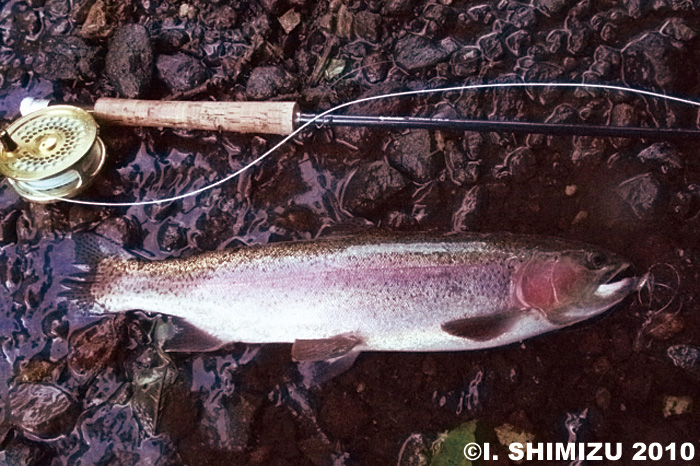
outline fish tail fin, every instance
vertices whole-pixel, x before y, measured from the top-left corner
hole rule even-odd
[[[101,269],[100,264],[108,258],[117,258],[124,259],[132,257],[117,244],[99,235],[92,233],[80,233],[73,236],[74,248],[71,273],[66,273],[60,284],[66,289],[58,295],[76,306],[78,310],[87,313],[102,313],[106,310],[102,308],[96,302],[94,290],[107,279]]]

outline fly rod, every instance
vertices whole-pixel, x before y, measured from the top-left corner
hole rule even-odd
[[[600,125],[479,120],[401,116],[343,115],[301,113],[296,102],[223,102],[157,101],[105,98],[98,99],[91,108],[66,105],[49,105],[48,101],[28,98],[23,101],[21,108],[22,117],[0,132],[0,171],[20,195],[33,202],[49,202],[73,196],[88,186],[103,165],[106,158],[106,149],[99,135],[99,124],[169,128],[229,132],[290,135],[302,126],[312,124],[323,126],[358,126],[391,129],[421,128],[435,130],[526,133],[560,136],[567,135],[678,140],[700,140],[700,129],[690,129],[606,126]]]

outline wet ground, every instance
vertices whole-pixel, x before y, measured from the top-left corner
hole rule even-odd
[[[658,464],[696,464],[700,449],[697,389],[700,372],[700,281],[700,164],[695,143],[604,138],[322,128],[302,136],[236,180],[192,198],[159,206],[119,208],[31,204],[19,198],[5,182],[0,187],[1,397],[3,401],[0,462],[15,465],[199,465],[204,464],[329,465],[430,464],[431,444],[443,433],[474,419],[496,453],[508,439],[624,442],[624,456],[617,464],[633,464],[634,442],[676,443],[676,462],[667,449]],[[366,95],[467,83],[545,81],[621,84],[683,96],[698,96],[700,5],[692,1],[534,0],[531,5],[507,0],[480,3],[454,0],[323,1],[285,0],[186,2],[87,0],[3,1],[0,13],[0,116],[8,122],[16,117],[22,96],[88,104],[100,96],[213,100],[296,100],[310,112]],[[89,322],[75,315],[57,295],[71,233],[90,230],[160,259],[225,248],[356,232],[369,228],[427,232],[500,231],[548,235],[591,242],[629,258],[637,273],[652,272],[655,284],[600,318],[508,347],[476,352],[433,354],[362,354],[352,369],[318,388],[304,389],[287,345],[254,346],[239,344],[213,354],[164,354],[156,338],[163,319],[137,312]],[[107,127],[100,130],[110,156],[106,167],[82,198],[103,201],[156,199],[201,187],[243,166],[276,142],[278,137]],[[381,101],[355,107],[351,112],[695,128],[699,114],[691,107],[627,93],[595,90],[519,89],[443,94]],[[680,447],[685,441],[695,445],[695,460],[680,460]],[[509,464],[504,454],[489,464]]]

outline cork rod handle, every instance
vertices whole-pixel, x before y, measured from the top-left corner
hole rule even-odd
[[[285,135],[293,132],[298,107],[295,102],[222,102],[154,101],[107,98],[99,98],[95,104],[93,114],[96,120],[106,123],[131,126],[167,127],[185,129],[196,129],[229,132],[275,134]]]

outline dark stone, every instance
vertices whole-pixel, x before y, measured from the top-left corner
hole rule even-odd
[[[490,61],[496,61],[502,58],[504,53],[504,48],[499,33],[494,32],[483,36],[478,41],[478,45],[482,51],[484,56]]]
[[[377,83],[385,80],[391,64],[383,53],[379,52],[374,52],[366,55],[362,61],[362,70],[367,80],[371,83]]]
[[[482,186],[474,186],[465,193],[459,206],[452,218],[452,230],[458,232],[473,230],[478,223],[481,211],[486,199],[486,192]]]
[[[410,71],[416,71],[425,68],[434,66],[447,58],[448,53],[438,45],[426,38],[421,36],[412,35],[397,42],[394,56],[397,64]]]
[[[655,143],[639,152],[637,155],[637,159],[641,160],[642,162],[652,164],[660,167],[663,173],[667,173],[673,170],[677,170],[683,168],[681,158],[676,150],[667,142],[658,142],[660,143]]]
[[[10,422],[22,430],[40,437],[51,438],[63,434],[67,434],[74,424],[78,414],[75,404],[64,391],[54,386],[46,384],[19,384],[9,395],[9,410]]]
[[[659,29],[661,34],[682,42],[687,42],[691,41],[697,37],[697,33],[696,29],[692,28],[684,18],[671,18],[665,22],[663,26]]]
[[[368,165],[361,166],[348,181],[343,195],[344,207],[356,215],[367,215],[380,209],[391,201],[395,196],[406,188],[407,182],[400,172],[391,167],[381,160]]]
[[[499,179],[504,179],[512,177],[525,178],[534,176],[534,169],[536,166],[536,159],[533,152],[528,147],[520,147],[507,155],[502,165],[498,165],[494,167],[494,178]]]
[[[505,20],[517,28],[528,28],[534,26],[537,20],[536,12],[534,8],[524,5],[519,4],[509,10]]]
[[[107,54],[105,71],[120,96],[127,98],[134,98],[143,96],[150,86],[153,73],[153,51],[148,33],[143,26],[135,24],[129,24],[118,29],[110,43]]]
[[[455,76],[463,78],[478,75],[482,65],[482,54],[480,48],[473,46],[467,46],[461,48],[452,54],[450,61],[452,67],[452,71]]]
[[[480,162],[471,160],[467,156],[463,151],[459,149],[453,141],[447,141],[445,144],[444,154],[446,164],[450,178],[456,185],[472,184],[476,182],[479,174]]]
[[[569,0],[535,0],[534,4],[535,8],[547,16],[552,16],[563,12],[568,5],[569,4],[574,3]]]
[[[163,251],[170,252],[184,248],[188,244],[186,231],[184,227],[171,221],[167,221],[162,224],[157,233],[157,237],[159,248]]]
[[[354,18],[354,31],[357,36],[368,41],[368,42],[375,43],[379,40],[381,29],[381,15],[376,14],[366,11],[359,11]]]
[[[493,9],[491,5],[487,4],[483,4],[469,8],[467,12],[467,17],[472,21],[481,23],[485,24],[489,24],[493,19]]]
[[[678,75],[680,68],[674,65],[682,59],[677,48],[673,43],[673,39],[657,33],[648,33],[641,37],[631,42],[622,50],[624,79],[626,84],[651,89],[659,88],[671,91],[681,84]]]
[[[532,40],[530,35],[527,31],[519,30],[510,35],[506,37],[505,42],[506,46],[511,53],[516,56],[521,56],[525,54],[526,50],[530,47]]]
[[[94,79],[96,66],[96,49],[86,44],[82,39],[72,36],[67,37],[51,38],[46,41],[43,47],[47,57],[46,67],[36,70],[49,79],[66,80],[73,80]]]
[[[388,153],[388,160],[392,166],[414,181],[421,183],[427,182],[434,177],[439,168],[438,161],[435,154],[431,154],[431,139],[429,130],[419,129],[414,129],[404,134],[398,135],[389,148]]]
[[[126,249],[137,247],[142,243],[142,230],[139,222],[131,217],[111,217],[106,219],[97,226],[95,232],[104,237],[112,241],[118,245]]]
[[[413,7],[413,0],[387,0],[387,1],[384,7],[384,12],[388,15],[401,15],[406,14],[411,12]]]
[[[274,15],[278,15],[284,12],[287,6],[287,0],[261,0],[260,4],[261,3],[268,12]]]
[[[297,84],[295,79],[281,67],[277,66],[265,66],[253,69],[248,80],[246,87],[246,92],[249,97],[256,100],[261,100],[268,99],[276,95],[290,92],[294,90]]]
[[[618,187],[617,192],[629,206],[637,217],[640,219],[652,211],[660,193],[660,186],[658,182],[650,173],[638,175],[623,182]]]
[[[170,92],[182,92],[193,89],[204,82],[208,76],[206,69],[199,60],[183,53],[179,53],[172,55],[160,55],[156,61],[156,66],[159,78],[164,81]]]

